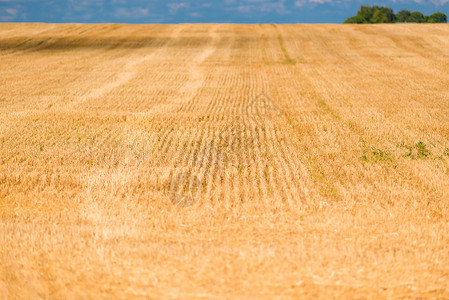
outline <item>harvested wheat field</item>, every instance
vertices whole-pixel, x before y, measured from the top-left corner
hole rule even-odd
[[[444,25],[154,25],[0,24],[0,299],[68,298],[249,298],[449,298],[449,26]]]

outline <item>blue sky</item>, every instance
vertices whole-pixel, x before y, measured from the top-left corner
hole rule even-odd
[[[0,22],[46,22],[119,23],[201,23],[205,22],[230,23],[341,23],[346,18],[355,14],[361,5],[382,5],[391,7],[396,12],[402,9],[417,10],[422,12],[426,15],[439,11],[449,14],[449,0],[383,0],[379,1],[367,0],[273,0],[174,0],[155,1],[151,0],[0,0]]]

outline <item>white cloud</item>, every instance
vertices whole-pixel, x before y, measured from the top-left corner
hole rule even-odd
[[[18,12],[18,10],[13,8],[9,8],[5,9],[5,12],[12,16],[16,16]]]
[[[131,8],[121,7],[122,8],[117,8],[115,11],[114,16],[120,18],[128,18],[135,19],[143,17],[149,16],[149,9],[147,8],[143,8],[139,7],[135,8]]]
[[[295,2],[295,6],[297,7],[301,7],[307,4],[308,3],[320,4],[331,3],[334,1],[332,0],[298,0]],[[342,2],[336,1],[334,2],[339,3],[341,3]],[[396,0],[392,0],[394,1]]]
[[[170,13],[176,13],[179,9],[184,8],[188,8],[189,6],[189,4],[185,2],[181,2],[179,3],[172,3],[168,4],[168,6],[170,9]]]
[[[307,0],[298,0],[295,2],[295,6],[298,7],[300,7],[304,6],[307,2]]]
[[[309,0],[310,3],[316,3],[321,4],[328,3],[332,2],[332,0]]]
[[[4,9],[0,9],[0,22],[7,22],[14,21],[18,15],[18,9],[14,8],[8,8]]]
[[[449,2],[449,0],[430,0],[430,2],[434,4],[436,6],[442,6]]]
[[[285,4],[285,0],[274,1],[266,0],[245,0],[246,3],[238,6],[235,9],[241,13],[261,12],[276,12],[279,14],[285,14],[290,12],[285,8],[284,2]],[[234,2],[230,0],[226,2],[229,4]]]
[[[149,9],[147,8],[136,8],[136,12],[137,12],[139,16],[148,16],[149,14]]]

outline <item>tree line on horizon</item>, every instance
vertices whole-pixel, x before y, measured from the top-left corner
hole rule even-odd
[[[391,8],[382,6],[364,6],[362,5],[356,15],[345,20],[344,23],[351,24],[364,24],[387,23],[447,23],[447,17],[445,13],[439,12],[434,13],[429,16],[425,16],[422,12],[416,11],[402,10],[395,14]]]

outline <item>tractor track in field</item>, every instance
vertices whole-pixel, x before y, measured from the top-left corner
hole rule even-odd
[[[156,48],[156,50],[149,54],[135,59],[129,60],[131,59],[127,58],[128,62],[124,65],[121,71],[115,77],[114,81],[107,81],[99,87],[95,88],[69,105],[67,109],[72,109],[90,100],[99,98],[109,93],[115,89],[127,83],[133,79],[138,73],[140,68],[142,64],[156,57],[164,52],[169,43],[177,38],[184,27],[179,26],[173,30],[167,42],[163,46]]]

